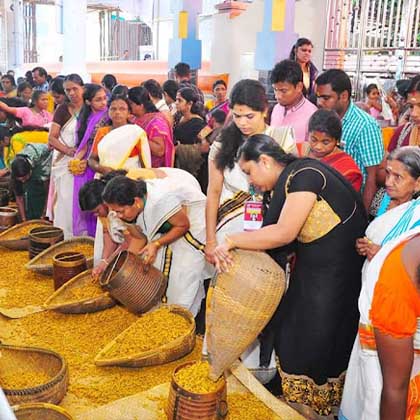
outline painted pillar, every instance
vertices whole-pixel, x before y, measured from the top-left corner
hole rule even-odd
[[[201,40],[197,39],[198,16],[202,9],[202,0],[177,0],[171,2],[171,10],[174,14],[174,38],[170,40],[168,61],[169,69],[171,69],[179,62],[184,62],[190,65],[192,70],[197,70],[201,68],[202,50]]]
[[[63,23],[63,67],[62,74],[78,73],[83,79],[86,82],[90,81],[90,77],[87,72],[86,63],[86,35],[87,13],[87,0],[63,0],[63,13],[62,17]]]
[[[278,61],[288,58],[291,49],[298,37],[298,34],[294,32],[295,10],[295,0],[264,0],[264,20],[262,32],[257,33],[257,40],[255,58],[255,69],[262,71],[270,71]]]
[[[23,31],[24,27],[23,16],[23,0],[11,0],[5,3],[5,8],[8,32],[7,69],[14,69],[17,73],[21,73],[21,68],[24,62],[24,35]]]

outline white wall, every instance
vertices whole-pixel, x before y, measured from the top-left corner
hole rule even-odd
[[[86,61],[100,61],[100,45],[99,41],[100,35],[99,12],[95,11],[93,12],[89,12],[87,16],[86,37]]]
[[[211,45],[211,57],[212,71],[216,73],[230,72],[230,86],[242,78],[246,77],[257,78],[258,74],[254,69],[254,56],[256,45],[256,33],[262,31],[264,6],[264,0],[254,0],[245,12],[231,20],[227,14],[217,14],[213,16],[213,23]],[[302,37],[306,37],[312,40],[314,47],[313,61],[318,68],[322,68],[323,51],[327,13],[327,0],[297,0],[296,4],[295,19],[295,31]]]
[[[248,5],[248,10],[234,19],[229,19],[228,14],[217,14],[213,6],[222,0],[203,0],[203,13],[199,19],[198,35],[202,42],[202,59],[206,61],[211,60],[213,72],[221,73],[226,72],[231,74],[231,84],[243,77],[258,77],[252,66],[256,43],[256,33],[262,29],[264,0],[256,0]],[[310,38],[314,44],[313,59],[318,68],[322,68],[323,51],[327,13],[327,0],[296,0],[295,31],[301,36]],[[54,7],[37,5],[37,13],[39,62],[57,61],[62,52],[62,35],[57,32],[55,23],[56,17]],[[154,46],[158,51],[158,59],[166,61],[168,56],[169,39],[173,37],[173,19],[170,9],[170,0],[160,0],[160,16],[158,17],[155,9],[155,25],[153,25],[153,41],[159,44]],[[88,14],[87,37],[87,61],[93,61],[99,60],[99,21],[97,12],[92,12]],[[159,20],[159,35],[155,32]]]
[[[237,81],[245,77],[252,77],[257,78],[258,74],[253,68],[254,56],[256,45],[256,33],[262,30],[264,2],[263,0],[256,0],[251,4],[249,4],[247,11],[232,19],[230,19],[228,14],[216,14],[213,18],[214,23],[213,40],[211,47],[211,68],[213,73],[230,73],[229,85],[232,86]]]
[[[295,26],[295,30],[299,35],[299,37],[305,37],[311,39],[314,46],[313,53],[313,61],[320,71],[322,69],[324,44],[325,40],[325,32],[327,24],[327,0],[296,0]]]

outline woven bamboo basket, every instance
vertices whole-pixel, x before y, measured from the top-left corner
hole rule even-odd
[[[48,221],[40,219],[36,219],[23,222],[12,227],[1,233],[0,234],[0,246],[13,250],[28,250],[29,246],[29,232],[26,234],[19,234],[20,231],[47,225],[51,225],[52,224]]]
[[[167,363],[178,359],[190,353],[193,349],[195,345],[195,320],[192,314],[186,309],[177,305],[167,305],[171,312],[178,314],[183,317],[189,322],[190,326],[187,332],[183,335],[174,340],[154,349],[148,351],[117,358],[111,358],[106,354],[125,337],[130,329],[134,327],[134,323],[113,340],[106,345],[96,356],[94,360],[95,364],[99,366],[141,367],[159,365]],[[148,315],[144,313],[143,317]]]
[[[75,276],[51,295],[44,304],[44,307],[48,310],[52,310],[63,313],[72,314],[90,313],[100,311],[111,307],[115,305],[116,301],[110,296],[108,292],[103,291],[98,284],[96,284],[98,289],[101,293],[92,297],[78,298],[73,294],[73,291],[86,285],[92,285],[92,269],[89,269]]]
[[[9,372],[16,376],[23,372],[41,373],[49,377],[48,381],[42,384],[38,384],[32,387],[28,387],[19,389],[10,389],[3,387],[3,390],[10,404],[16,404],[42,402],[57,404],[62,400],[67,391],[69,377],[67,364],[63,357],[57,353],[49,350],[40,348],[0,344],[0,379],[3,372]]]
[[[17,405],[12,407],[17,420],[71,420],[74,418],[65,410],[59,406],[47,403],[28,403]]]
[[[100,277],[100,284],[103,289],[108,291],[112,297],[123,305],[132,312],[137,313],[144,313],[161,303],[167,287],[167,278],[157,269],[153,266],[145,266],[141,257],[127,251],[123,251],[114,257]]]
[[[85,252],[81,252],[86,256],[87,268],[93,268],[93,259],[94,239],[87,236],[81,236],[60,242],[50,247],[43,251],[31,260],[25,265],[25,268],[47,276],[53,276],[53,257],[57,254],[64,252],[78,250],[77,246],[90,245],[89,250],[89,255]]]
[[[284,272],[268,254],[261,252],[236,250],[232,252],[233,258],[233,265],[228,272],[218,275],[210,301],[209,309],[207,315],[207,340],[210,368],[210,378],[216,380],[247,349],[270,320],[276,309],[281,299],[285,289],[285,277]]]

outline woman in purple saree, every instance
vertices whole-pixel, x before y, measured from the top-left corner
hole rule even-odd
[[[96,218],[92,213],[86,212],[82,212],[79,206],[78,196],[80,188],[87,182],[93,179],[95,173],[87,164],[87,159],[90,153],[95,135],[98,128],[106,124],[108,120],[106,92],[102,86],[93,84],[85,84],[84,101],[84,105],[80,114],[77,129],[77,135],[76,152],[73,163],[71,162],[68,169],[73,172],[74,178],[73,205],[73,236],[81,236],[85,235],[94,237],[96,230]]]

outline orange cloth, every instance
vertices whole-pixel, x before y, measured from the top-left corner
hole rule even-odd
[[[419,294],[414,283],[409,276],[403,264],[401,254],[405,244],[405,241],[392,251],[385,261],[381,270],[379,279],[375,287],[373,300],[370,312],[373,327],[396,338],[412,337],[415,334],[417,325],[417,318],[420,317],[420,299]],[[418,375],[410,380],[407,403],[407,409],[406,420],[416,420],[418,410],[420,410],[420,376]]]
[[[415,285],[407,273],[403,264],[401,254],[405,244],[406,243],[402,243],[391,252],[385,261],[381,270],[380,275],[375,287],[372,305],[370,311],[370,317],[373,327],[396,338],[410,337],[415,334],[417,325],[417,318],[420,317],[420,297]]]
[[[112,126],[106,126],[104,127],[100,127],[97,131],[94,140],[91,153],[98,155],[98,145],[101,140],[112,130]],[[131,152],[129,157],[134,157],[139,156],[139,149],[137,145],[136,145]]]
[[[395,131],[395,127],[385,127],[383,128],[382,129],[382,137],[385,150],[388,150],[388,147],[392,137]]]

